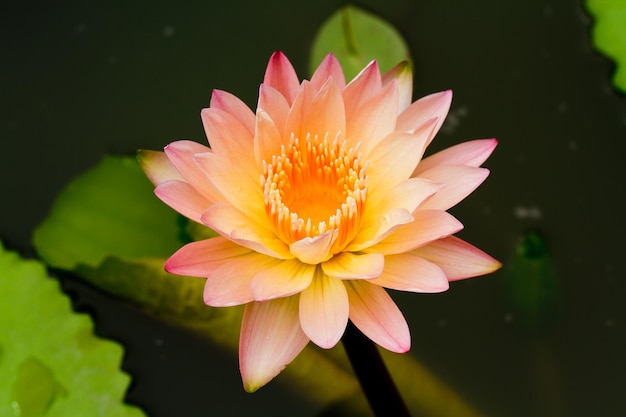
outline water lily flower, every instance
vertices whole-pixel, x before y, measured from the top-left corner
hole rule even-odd
[[[202,110],[201,116],[210,147],[186,139],[169,144],[164,152],[140,151],[139,158],[160,199],[183,215],[217,232],[219,236],[186,244],[168,259],[164,269],[178,275],[205,277],[204,303],[217,307],[245,305],[239,343],[240,368],[245,389],[251,392],[266,384],[297,356],[309,341],[323,348],[332,348],[341,339],[349,319],[372,341],[393,352],[407,352],[411,342],[408,324],[386,289],[426,293],[446,291],[451,281],[489,273],[501,267],[499,261],[453,235],[464,226],[446,211],[467,196],[488,176],[488,170],[480,167],[496,146],[496,139],[469,141],[421,159],[442,124],[451,105],[452,92],[439,92],[412,102],[412,72],[406,62],[383,74],[374,60],[347,84],[339,62],[332,54],[326,57],[309,80],[300,81],[285,54],[276,51],[270,59],[260,90],[256,113],[235,96],[221,90],[213,92],[209,108]]]

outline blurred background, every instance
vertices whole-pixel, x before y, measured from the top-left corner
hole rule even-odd
[[[455,92],[450,116],[429,151],[434,151],[470,139],[497,137],[500,145],[486,164],[492,175],[473,195],[450,211],[467,226],[459,235],[504,262],[505,268],[492,275],[454,283],[447,293],[433,295],[393,293],[413,332],[412,354],[475,408],[489,416],[626,416],[626,282],[622,266],[626,230],[623,161],[626,150],[626,99],[609,82],[614,65],[592,48],[592,22],[581,1],[529,1],[364,0],[351,3],[382,17],[398,29],[408,43],[414,62],[414,98],[449,88]],[[44,219],[61,187],[109,154],[133,154],[137,148],[159,149],[176,139],[205,140],[199,114],[215,88],[232,92],[254,108],[267,61],[273,50],[283,50],[302,77],[308,77],[309,50],[317,28],[345,2],[330,0],[302,3],[289,0],[252,1],[98,1],[14,2],[5,6],[0,27],[3,59],[0,68],[0,173],[1,201],[0,237],[8,248],[32,257],[31,231]],[[97,334],[120,341],[127,348],[123,368],[134,377],[126,401],[141,406],[152,417],[182,415],[316,416],[327,406],[302,400],[280,377],[252,396],[242,390],[236,357],[189,334],[151,319],[131,306],[66,276],[63,287],[73,297],[77,309],[94,315]]]

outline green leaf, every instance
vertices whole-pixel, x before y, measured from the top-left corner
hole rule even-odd
[[[145,416],[140,409],[122,403],[130,378],[119,369],[124,351],[119,344],[96,337],[93,332],[93,323],[88,315],[73,313],[68,297],[61,292],[57,281],[48,277],[42,263],[21,259],[16,253],[6,251],[0,243],[0,293],[4,297],[0,309],[0,404],[0,415],[29,417],[80,416]]]
[[[615,87],[626,93],[626,2],[623,0],[587,0],[586,4],[588,9],[594,20],[592,31],[592,41],[595,48],[616,62],[616,70],[613,76],[613,83]]]
[[[51,266],[71,270],[79,263],[96,267],[109,255],[131,258],[167,256],[174,252],[181,244],[180,216],[156,198],[153,193],[153,187],[140,168],[135,158],[106,156],[97,166],[73,180],[59,195],[47,219],[34,232],[34,243],[39,255]]]
[[[380,68],[383,73],[402,61],[410,61],[410,54],[406,42],[394,27],[380,18],[363,10],[351,5],[346,5],[339,9],[325,21],[315,36],[310,57],[310,72],[311,74],[328,53],[333,53],[341,63],[347,79],[351,79],[373,59],[377,60]]]

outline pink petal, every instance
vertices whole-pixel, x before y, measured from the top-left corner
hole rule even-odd
[[[394,208],[376,217],[369,223],[364,224],[357,235],[349,245],[344,249],[347,251],[357,251],[364,250],[377,244],[403,226],[412,223],[415,218],[406,209]]]
[[[310,286],[303,291],[300,296],[300,307],[299,312],[301,325],[304,332],[314,343],[323,348],[327,349],[336,345],[344,333],[348,320],[349,306],[347,293],[342,281],[329,277],[322,273],[317,273]]]
[[[382,80],[384,86],[395,79],[398,83],[399,97],[399,101],[398,112],[401,113],[412,103],[413,87],[413,76],[411,66],[408,61],[403,61],[384,74]]]
[[[255,118],[254,114],[248,106],[236,96],[227,92],[220,90],[213,90],[213,91],[210,103],[210,107],[222,110],[228,113],[234,117],[244,126],[248,129],[251,134],[254,134]]]
[[[483,139],[465,142],[445,149],[422,160],[417,167],[413,176],[418,176],[423,172],[440,165],[466,165],[478,167],[488,158],[495,148],[497,144],[497,140],[493,139]]]
[[[434,241],[411,252],[438,265],[443,270],[450,281],[458,280],[477,276],[494,272],[502,266],[500,262],[476,247],[454,236],[450,236],[445,238]]]
[[[291,253],[301,261],[310,264],[317,264],[328,260],[332,255],[331,251],[333,244],[336,240],[338,235],[338,230],[334,229],[313,237],[307,237],[295,242],[291,244],[289,249]]]
[[[196,190],[204,195],[209,201],[217,201],[219,198],[219,193],[211,184],[206,177],[204,172],[201,167],[196,164],[194,156],[200,154],[211,152],[210,148],[195,142],[187,140],[174,141],[165,147],[165,154],[187,182],[193,186]]]
[[[361,150],[364,155],[369,155],[372,149],[393,131],[396,123],[398,103],[399,103],[397,82],[393,81],[363,103],[352,116],[346,119],[346,138],[352,147],[362,141]]]
[[[349,252],[344,252],[334,256],[326,262],[322,263],[323,272],[333,278],[344,279],[369,279],[378,277],[382,273],[385,261],[383,255],[379,254],[357,254]]]
[[[422,178],[411,178],[401,183],[386,194],[379,193],[372,195],[368,195],[368,199],[363,216],[364,222],[367,222],[370,217],[382,213],[386,212],[394,208],[400,208],[412,213],[426,201],[437,192],[440,192],[445,185],[427,180]]]
[[[257,108],[257,117],[260,112],[265,113],[276,127],[281,136],[283,134],[287,118],[291,107],[282,94],[273,88],[267,85],[261,85],[259,92],[259,96]],[[258,132],[255,136],[255,146],[258,139],[256,138]],[[258,119],[254,122],[258,125]]]
[[[199,193],[194,187],[190,186],[187,182],[175,180],[171,180],[160,184],[155,188],[154,192],[161,200],[181,214],[199,223],[203,212],[211,205],[210,201]]]
[[[263,83],[279,91],[287,100],[290,105],[293,102],[300,87],[300,83],[297,75],[292,65],[283,53],[277,50],[271,57],[266,70]]]
[[[395,132],[383,140],[368,154],[364,152],[364,159],[370,161],[367,172],[369,177],[368,196],[378,193],[386,194],[396,186],[409,178],[417,165],[424,151],[426,142],[431,134],[435,122],[434,120],[425,125],[412,134],[399,132]]]
[[[303,263],[295,259],[280,262],[268,268],[262,269],[256,273],[251,282],[251,290],[255,300],[260,301],[290,296],[303,290],[310,285],[314,275],[316,266]]]
[[[384,255],[403,253],[417,248],[435,240],[448,236],[461,230],[464,226],[453,216],[445,211],[435,210],[419,210],[413,213],[415,220],[398,228],[384,239],[375,245],[367,249],[367,252],[378,253],[386,254]]]
[[[346,130],[346,124],[344,110],[344,105],[340,90],[336,83],[333,79],[329,79],[322,87],[309,106],[303,108],[303,115],[300,128],[300,138],[302,139],[309,133],[312,137],[317,135],[321,143],[324,138],[327,133],[331,142],[340,132],[340,137],[336,138],[341,140]]]
[[[349,318],[364,334],[376,343],[388,350],[399,353],[403,353],[409,350],[411,342],[409,329],[405,319],[395,303],[383,288],[361,280],[344,281],[348,294],[350,306]]]
[[[257,223],[265,227],[270,227],[269,221],[265,211],[263,192],[259,184],[259,171],[253,179],[245,175],[241,175],[230,162],[211,152],[202,153],[194,156],[195,163],[202,168],[206,175],[207,180],[220,196],[218,200],[225,200],[241,211],[245,213]]]
[[[255,160],[260,161],[271,162],[273,156],[281,155],[281,148],[288,144],[289,137],[283,137],[280,132],[273,119],[264,110],[257,110],[257,116],[256,129],[254,143],[254,148]]]
[[[382,81],[380,71],[376,61],[372,61],[343,89],[343,96],[346,112],[346,119],[349,120],[356,115],[362,104],[369,100],[369,98],[378,93],[382,87]]]
[[[164,152],[145,150],[139,150],[137,154],[138,162],[150,180],[155,186],[166,181],[173,180],[183,180],[183,177],[168,158]]]
[[[489,174],[488,169],[462,165],[454,165],[450,166],[437,166],[421,173],[419,177],[436,182],[445,184],[444,188],[423,204],[422,209],[432,209],[447,210],[461,201],[470,194],[486,179]]]
[[[421,257],[409,254],[385,255],[385,267],[380,277],[369,281],[373,284],[396,290],[420,293],[435,293],[445,291],[449,288],[448,280],[444,272],[435,264],[428,261]]]
[[[243,125],[234,117],[228,113],[219,109],[210,108],[202,110],[201,115],[206,135],[209,141],[211,148],[215,154],[218,154],[221,159],[229,164],[231,169],[237,171],[239,176],[244,176],[258,181],[259,171],[255,160],[253,151],[254,147],[253,136],[247,128]]]
[[[281,259],[286,259],[293,258],[286,244],[276,237],[275,233],[270,230],[265,228],[257,223],[245,213],[239,210],[227,202],[218,202],[208,208],[201,217],[201,222],[230,240],[255,251],[273,257]]]
[[[288,140],[292,133],[295,138],[305,139],[308,132],[302,129],[303,122],[307,116],[307,112],[316,96],[317,93],[314,87],[310,85],[310,82],[305,80],[293,101],[285,126],[284,134],[285,140]]]
[[[339,88],[343,89],[345,86],[345,78],[342,67],[336,57],[332,54],[328,54],[322,61],[312,75],[310,82],[319,91],[329,78],[332,78],[337,84]]]
[[[396,130],[411,132],[418,128],[431,119],[436,119],[437,122],[432,132],[431,139],[436,135],[444,121],[448,113],[451,104],[452,96],[452,91],[448,90],[443,92],[436,93],[423,97],[412,104],[403,112],[398,117]]]
[[[189,276],[206,277],[210,275],[215,268],[226,260],[251,253],[251,250],[243,247],[221,237],[217,237],[189,243],[182,247],[167,260],[164,266],[165,270],[173,274]]]
[[[243,315],[239,347],[239,356],[240,368],[244,387],[247,392],[254,392],[267,383],[277,375],[299,354],[309,341],[300,326],[298,310],[298,297],[288,297],[270,301],[250,303],[246,305]]]
[[[250,285],[253,277],[259,270],[277,265],[282,261],[261,254],[252,252],[247,254],[231,258],[220,264],[208,273],[204,289],[204,302],[208,305],[216,307],[222,307],[238,305],[248,303],[254,300]]]

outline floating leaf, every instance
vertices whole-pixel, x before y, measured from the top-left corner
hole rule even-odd
[[[623,0],[587,0],[587,7],[594,19],[594,23],[592,29],[592,41],[595,48],[616,62],[616,70],[613,77],[613,85],[626,94],[626,2]]]
[[[144,416],[143,412],[137,408],[122,403],[130,378],[119,370],[124,350],[119,344],[96,337],[93,332],[93,325],[89,315],[73,313],[68,297],[61,292],[57,281],[46,276],[46,271],[39,262],[22,260],[16,253],[7,251],[0,244],[0,294],[4,295],[0,309],[0,404],[0,415],[29,417],[80,416]]]
[[[333,53],[341,63],[347,79],[351,79],[372,60],[376,59],[383,73],[402,61],[410,61],[410,54],[406,42],[394,27],[380,18],[363,10],[351,5],[346,5],[339,9],[325,21],[315,36],[311,52],[310,63],[310,74],[328,53]]]

